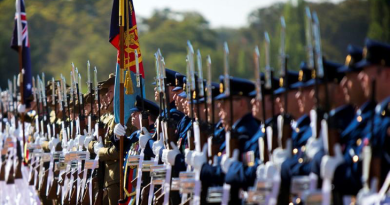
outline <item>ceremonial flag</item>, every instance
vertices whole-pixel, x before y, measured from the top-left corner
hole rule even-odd
[[[28,36],[28,25],[26,16],[24,0],[16,0],[16,6],[15,21],[13,34],[11,42],[11,48],[19,52],[19,46],[23,47],[22,48],[22,68],[24,69],[23,82],[23,96],[25,101],[24,103],[29,107],[29,100],[32,93],[32,74],[30,54],[30,44]]]
[[[138,54],[139,72],[142,76],[141,81],[144,86],[144,77],[145,79],[144,73],[142,57],[138,37],[138,31],[136,22],[136,18],[134,8],[132,0],[125,0],[125,11],[124,15],[125,19],[124,23],[125,27],[124,44],[124,62],[125,73],[124,77],[125,81],[124,110],[124,119],[126,124],[131,114],[130,109],[134,107],[137,95],[141,95],[140,89],[136,87],[136,70],[134,50],[136,49]],[[114,102],[114,106],[115,122],[119,124],[120,110],[120,90],[119,86],[120,82],[119,51],[119,38],[120,40],[119,31],[119,0],[114,0],[112,10],[110,30],[109,41],[117,50],[116,77],[115,81]]]

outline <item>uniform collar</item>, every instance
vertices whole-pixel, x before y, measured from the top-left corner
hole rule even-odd
[[[309,115],[305,114],[299,118],[296,122],[296,126],[299,127],[306,126],[304,125],[309,125],[310,123],[310,119]]]
[[[354,108],[349,104],[345,104],[347,105],[343,105],[336,108],[330,111],[330,116],[335,116],[344,111],[349,109]]]
[[[390,107],[390,97],[388,97],[385,99],[377,105],[375,109],[375,113],[378,114],[385,115],[384,111]]]
[[[249,113],[245,115],[234,123],[232,127],[233,129],[233,130],[240,126],[243,126],[241,125],[245,124],[253,118],[252,114],[250,113]]]
[[[366,102],[357,110],[357,115],[362,115],[362,114],[373,110],[375,106],[375,103],[372,101],[370,100]]]
[[[176,106],[174,101],[170,102],[170,109],[176,109]]]

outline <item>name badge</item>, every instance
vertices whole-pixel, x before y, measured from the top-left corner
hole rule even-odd
[[[84,168],[87,169],[99,168],[99,164],[97,161],[94,168],[94,166],[95,160],[85,160],[85,164]]]
[[[243,162],[244,162],[246,166],[251,167],[255,165],[255,156],[254,151],[249,151],[245,153],[244,152],[243,159],[244,157]]]
[[[41,157],[43,158],[41,158],[43,162],[50,162],[51,157],[50,153],[42,153]]]

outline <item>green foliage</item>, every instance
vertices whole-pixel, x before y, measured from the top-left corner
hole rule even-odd
[[[144,18],[138,17],[139,36],[146,76],[146,96],[151,99],[153,95],[153,88],[151,83],[154,79],[155,71],[154,53],[160,48],[165,60],[167,67],[185,74],[186,62],[186,45],[187,39],[191,41],[195,49],[200,49],[202,54],[204,73],[207,73],[205,60],[207,55],[211,55],[213,72],[213,78],[216,82],[223,71],[223,53],[222,46],[224,41],[228,41],[230,51],[229,62],[232,75],[244,78],[253,79],[253,50],[256,44],[261,48],[261,65],[264,66],[264,31],[268,32],[271,39],[271,66],[279,70],[280,16],[284,16],[286,20],[286,52],[289,56],[289,69],[298,70],[301,61],[306,60],[304,26],[304,10],[306,5],[317,12],[320,20],[323,51],[326,58],[343,63],[346,53],[346,48],[349,43],[362,46],[366,35],[385,42],[390,42],[389,15],[389,6],[385,0],[378,1],[374,0],[348,0],[336,4],[327,2],[315,3],[307,3],[302,0],[295,0],[285,3],[277,3],[265,8],[254,9],[248,16],[249,26],[238,29],[223,28],[211,29],[207,20],[197,12],[179,12],[168,9],[156,10],[151,17]],[[112,4],[108,1],[100,0],[67,1],[63,0],[52,1],[29,0],[26,4],[31,49],[33,74],[46,72],[48,77],[54,76],[58,78],[61,73],[68,79],[72,61],[78,68],[86,81],[86,61],[90,60],[92,67],[96,65],[99,71],[99,80],[103,80],[111,73],[115,72],[116,56],[116,50],[108,41],[110,20]],[[5,87],[5,80],[16,74],[18,69],[17,53],[8,48],[10,43],[12,33],[15,8],[15,0],[0,0],[0,28],[2,32],[0,36],[0,86]],[[83,86],[85,92],[87,86]]]
[[[368,34],[369,37],[378,40],[388,42],[390,41],[390,2],[386,0],[370,0],[370,11],[371,13],[370,18],[370,22]]]

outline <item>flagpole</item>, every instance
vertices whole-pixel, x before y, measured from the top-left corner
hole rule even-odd
[[[23,58],[22,54],[23,50],[23,45],[22,47],[23,42],[21,34],[22,30],[21,19],[21,5],[19,1],[19,0],[16,1],[17,19],[17,27],[18,47],[19,67],[20,76],[19,79],[19,84],[21,99],[21,104],[24,105],[24,90],[23,81],[24,77],[23,62]],[[23,142],[23,147],[22,149],[24,154],[25,144],[26,146],[25,132],[24,117],[24,113],[21,113],[22,130]]]
[[[124,19],[125,15],[124,12],[125,2],[124,0],[120,0],[119,3],[119,18],[120,36],[120,40],[119,44],[120,48],[119,54],[120,62],[120,71],[119,75],[120,79],[120,124],[124,125],[124,27],[125,23]],[[123,162],[124,156],[123,152],[124,148],[124,136],[120,136],[120,149],[119,153],[120,155],[119,159],[120,167],[120,200],[122,201],[124,198],[124,193],[123,188],[124,183],[123,166]]]

